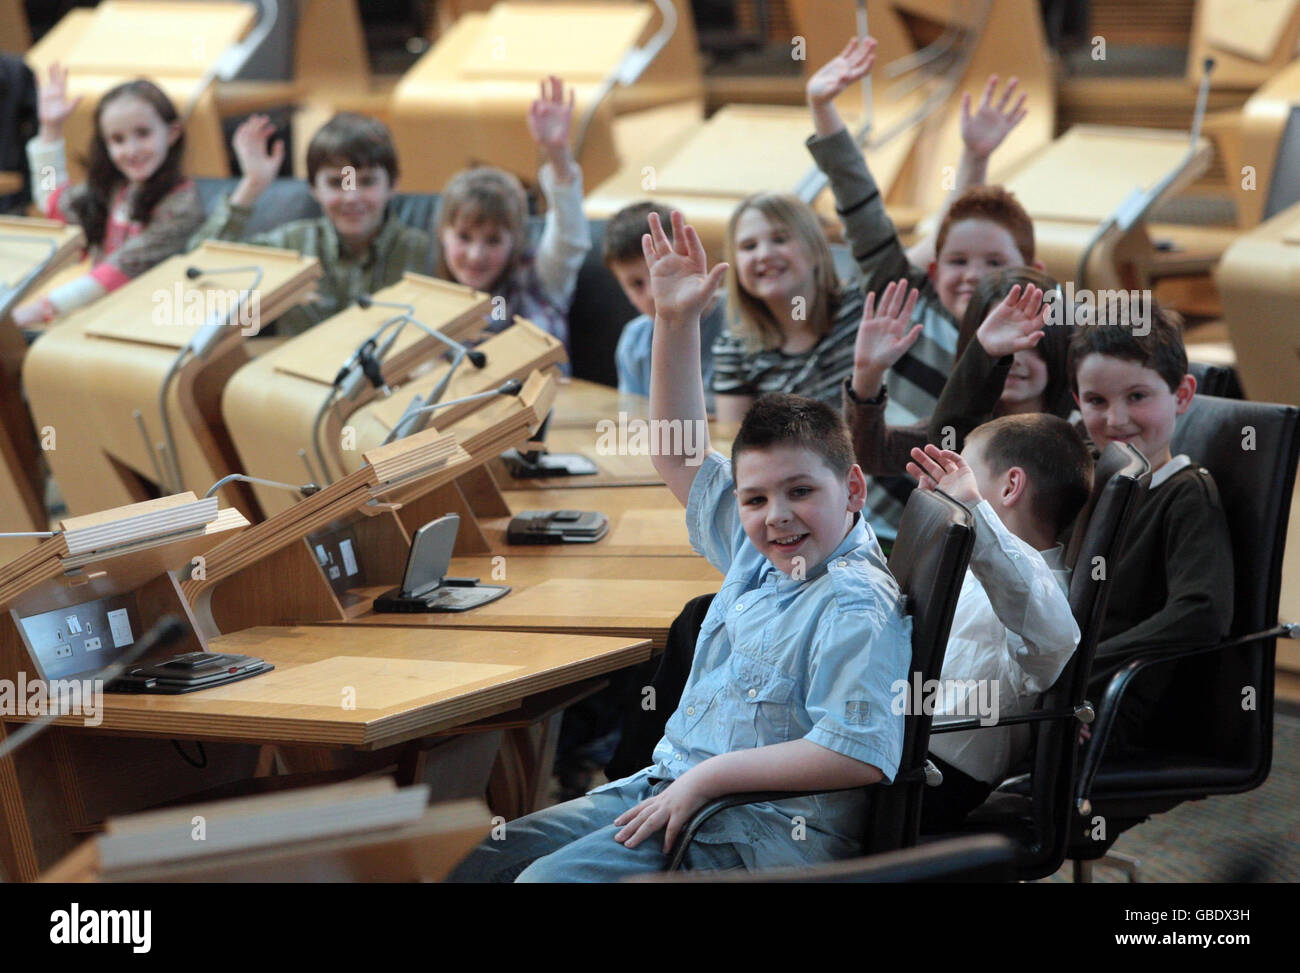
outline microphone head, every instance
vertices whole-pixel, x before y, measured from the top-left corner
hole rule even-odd
[[[370,295],[363,294],[358,296],[356,300],[357,305],[362,309],[368,309],[373,305],[373,301]]]
[[[516,396],[522,391],[522,383],[517,379],[510,379],[501,386],[498,390],[498,394]]]
[[[486,355],[483,352],[475,350],[471,350],[467,352],[467,357],[476,368],[481,369],[485,367],[487,363]]]
[[[309,497],[321,491],[321,487],[314,483],[308,483],[300,487],[299,491],[304,497]]]
[[[1206,57],[1203,64],[1204,72],[1207,74],[1211,73],[1215,66],[1215,58],[1211,57]]]
[[[189,280],[197,279],[202,276],[203,272],[199,267],[191,266],[185,269],[185,275]]]

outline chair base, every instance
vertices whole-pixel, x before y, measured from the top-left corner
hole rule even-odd
[[[1109,852],[1098,860],[1073,860],[1073,879],[1075,883],[1092,883],[1094,866],[1099,863],[1117,868],[1125,874],[1129,883],[1141,883],[1140,875],[1141,861],[1135,858],[1114,852]]]

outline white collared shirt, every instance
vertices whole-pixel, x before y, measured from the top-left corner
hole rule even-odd
[[[1065,595],[1070,581],[1060,546],[1041,554],[1008,530],[985,500],[974,509],[976,528],[972,558],[961,589],[940,678],[942,689],[936,700],[933,722],[987,715],[1002,718],[1034,709],[1040,695],[1054,683],[1078,644],[1080,633]],[[929,751],[972,777],[997,785],[1029,745],[1029,726],[1019,725],[931,735]]]

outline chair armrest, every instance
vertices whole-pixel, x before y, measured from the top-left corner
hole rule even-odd
[[[992,723],[984,723],[978,718],[954,720],[932,723],[930,734],[947,733],[1006,726],[1024,723],[1040,722],[1059,719],[1078,719],[1082,722],[1090,722],[1091,707],[1085,702],[1082,706],[1075,708],[1065,708],[1053,710],[1038,710],[1009,716]]]
[[[1207,646],[1191,647],[1164,647],[1141,650],[1123,660],[1111,676],[1100,701],[1089,747],[1085,751],[1076,794],[1076,808],[1082,813],[1087,813],[1089,797],[1123,696],[1136,675],[1152,665],[1238,647],[1262,640],[1279,637],[1300,638],[1300,626],[1290,622]],[[1102,674],[1108,667],[1102,667]]]
[[[726,809],[743,805],[862,789],[858,787],[823,790],[739,792],[719,797],[704,804],[695,812],[677,837],[666,872],[674,872],[680,870],[685,854],[700,828],[715,814]]]

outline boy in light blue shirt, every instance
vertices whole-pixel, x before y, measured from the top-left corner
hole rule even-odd
[[[686,688],[647,769],[577,799],[518,819],[478,847],[454,875],[457,880],[602,881],[665,868],[674,841],[694,811],[715,797],[741,790],[855,790],[722,810],[700,830],[685,859],[687,868],[766,868],[817,863],[858,854],[866,785],[893,779],[900,758],[904,719],[892,711],[893,682],[908,676],[912,628],[872,530],[860,515],[867,489],[841,417],[827,405],[795,396],[769,396],[756,402],[737,435],[731,463],[705,448],[705,455],[656,454],[656,469],[686,509],[691,542],[727,576],[703,623]],[[657,307],[650,411],[655,420],[706,423],[698,351],[700,314],[726,271],[725,263],[708,272],[698,236],[674,213],[672,243],[655,215],[643,243]]]

